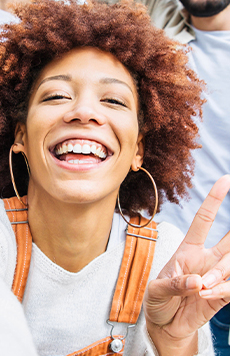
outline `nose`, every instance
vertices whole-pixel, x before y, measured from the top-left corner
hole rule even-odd
[[[95,101],[87,99],[88,100],[78,100],[74,103],[72,108],[65,114],[63,120],[66,122],[78,121],[82,124],[87,124],[91,122],[94,122],[102,126],[105,122],[105,118],[102,112],[101,113],[99,102],[97,104]]]

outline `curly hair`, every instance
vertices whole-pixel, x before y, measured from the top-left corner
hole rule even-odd
[[[202,116],[202,100],[201,96],[203,85],[188,67],[185,48],[180,44],[167,38],[162,31],[152,26],[150,19],[144,6],[128,0],[112,5],[93,1],[82,5],[72,0],[65,1],[39,0],[28,4],[11,6],[20,21],[3,26],[0,37],[0,190],[3,197],[14,196],[9,172],[8,155],[9,150],[14,141],[14,133],[17,122],[26,122],[28,102],[32,85],[46,64],[70,50],[77,47],[90,46],[112,53],[129,71],[136,81],[140,104],[139,127],[145,138],[145,152],[143,166],[153,175],[159,191],[159,207],[165,199],[178,203],[180,198],[186,196],[188,187],[191,187],[191,179],[193,172],[193,161],[190,150],[198,147],[196,140],[198,129],[193,120],[194,116]],[[120,199],[122,208],[131,216],[143,209],[153,212],[155,200],[152,184],[147,175],[141,171],[129,173],[120,187]],[[19,154],[13,165],[18,189],[21,195],[27,194],[28,174],[23,159]]]

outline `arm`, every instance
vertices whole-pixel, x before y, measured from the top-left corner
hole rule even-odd
[[[12,229],[4,208],[3,200],[0,200],[0,354],[7,356],[37,356],[32,340],[32,338],[27,325],[23,310],[21,305],[11,291],[11,287],[15,270],[16,260],[16,243],[15,236]]]
[[[17,299],[6,285],[2,279],[0,279],[0,341],[0,345],[1,355],[14,356],[38,356],[34,347],[31,335],[28,328],[23,311],[21,304],[19,303]]]
[[[210,228],[220,205],[230,188],[230,176],[228,175],[223,177],[215,184],[196,215],[192,224],[184,240],[176,252],[160,273],[157,279],[150,282],[145,298],[144,307],[146,319],[146,324],[149,335],[155,345],[160,356],[171,356],[175,355],[180,356],[184,355],[189,356],[197,355],[198,345],[197,330],[207,323],[217,311],[229,302],[230,298],[230,282],[225,282],[230,273],[229,255],[230,249],[230,234],[228,234],[214,247],[208,250],[204,248],[204,242]]]

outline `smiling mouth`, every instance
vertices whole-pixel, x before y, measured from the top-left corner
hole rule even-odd
[[[62,143],[58,143],[51,152],[58,160],[66,162],[70,164],[92,164],[99,163],[105,160],[108,156],[112,155],[105,146],[97,142],[88,140],[78,139],[69,139],[71,140],[66,140]]]

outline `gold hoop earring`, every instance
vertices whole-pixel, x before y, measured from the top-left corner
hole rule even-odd
[[[14,191],[18,199],[23,205],[27,207],[27,204],[24,203],[21,198],[19,194],[15,183],[13,171],[12,164],[12,154],[14,145],[12,145],[9,152],[9,164],[11,179],[13,186]],[[25,160],[26,165],[27,167],[28,173],[30,176],[30,171],[28,161],[26,156],[24,152],[21,151],[22,154]]]
[[[140,169],[146,173],[149,177],[152,182],[154,188],[155,194],[155,206],[154,211],[150,219],[146,223],[142,225],[138,225],[130,223],[125,217],[121,209],[119,195],[119,191],[118,193],[117,202],[120,214],[127,224],[133,227],[137,228],[141,228],[145,227],[150,224],[150,223],[153,219],[156,213],[158,205],[158,194],[156,185],[154,180],[152,176],[145,168],[141,167],[138,168]]]

